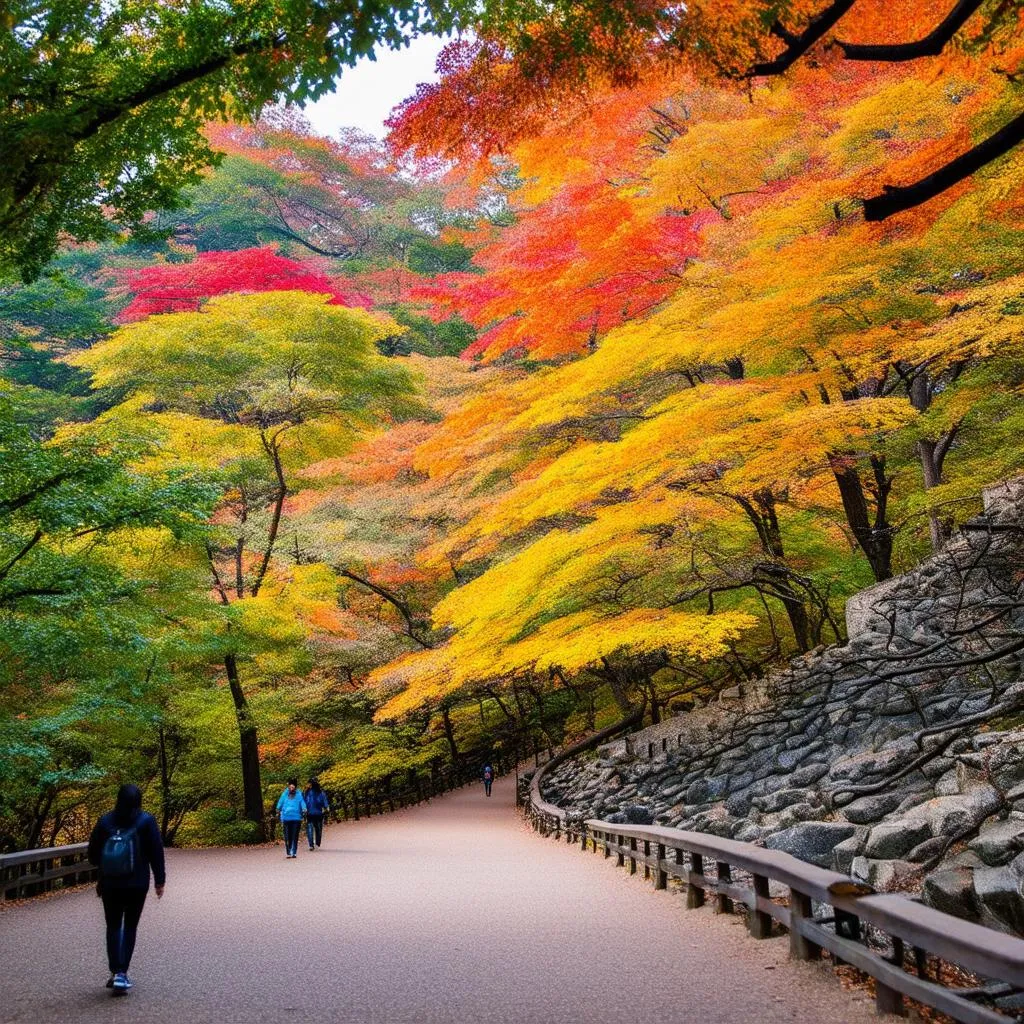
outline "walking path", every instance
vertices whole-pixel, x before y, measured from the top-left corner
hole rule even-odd
[[[515,814],[511,780],[501,779],[488,801],[481,785],[392,815],[329,827],[322,850],[286,861],[282,848],[169,851],[167,892],[161,903],[149,894],[131,974],[137,986],[129,996],[115,1000],[107,993],[101,907],[90,889],[28,902],[0,910],[0,1022],[125,1022],[162,1024],[335,1021],[347,1024],[552,1024],[571,1021],[718,1024],[805,1021],[878,1022],[866,996],[845,991],[826,967],[787,960],[787,940],[752,941],[738,918],[684,910],[679,893],[657,892],[604,859],[534,835]]]

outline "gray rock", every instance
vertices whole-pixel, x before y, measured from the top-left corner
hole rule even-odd
[[[947,771],[936,780],[934,790],[936,796],[948,796],[959,795],[960,791],[959,781],[957,777],[957,773],[955,768]]]
[[[724,806],[727,812],[737,817],[745,817],[749,812],[752,805],[752,801],[749,795],[745,793],[733,795],[726,799]]]
[[[699,779],[689,786],[686,793],[686,804],[697,804],[708,803],[723,797],[728,787],[728,778],[724,776]]]
[[[917,807],[925,801],[932,798],[933,790],[926,782],[919,787],[907,793],[900,802],[896,809],[895,814],[904,815],[909,811]]]
[[[866,840],[868,829],[860,828],[853,835],[839,843],[833,849],[833,867],[838,871],[847,873],[851,871],[853,859],[861,853]]]
[[[955,768],[955,762],[953,758],[939,756],[922,766],[920,770],[923,775],[930,781],[935,781],[942,777],[947,773]]]
[[[983,922],[1004,931],[1021,933],[1024,928],[1024,862],[1019,858],[1010,864],[998,867],[984,867],[974,870],[974,889],[982,910]]]
[[[931,828],[928,822],[922,819],[897,819],[883,822],[873,827],[864,848],[864,857],[882,860],[889,860],[901,858],[922,842],[932,836]]]
[[[969,850],[964,850],[945,861],[944,867],[953,868],[967,868],[973,870],[977,868],[985,867],[984,863],[977,854]]]
[[[744,819],[736,823],[733,829],[731,837],[739,841],[752,843],[756,842],[763,837],[764,831],[759,826],[748,820]]]
[[[902,798],[902,793],[879,793],[858,798],[842,808],[841,812],[847,820],[856,824],[871,824],[880,820],[887,814],[895,810]]]
[[[789,806],[806,800],[808,793],[802,789],[787,788],[756,798],[753,804],[766,813],[774,813],[784,809]]]
[[[624,823],[643,825],[653,824],[654,817],[649,807],[642,805],[633,804],[623,808],[622,813],[624,817]]]
[[[812,785],[817,782],[828,774],[828,766],[824,764],[809,764],[794,771],[790,777],[791,784],[795,787],[806,787]]]
[[[804,759],[806,755],[806,751],[800,748],[790,750],[784,750],[778,755],[777,762],[780,769],[784,772],[788,772],[798,767]]]
[[[729,780],[728,791],[731,795],[744,790],[754,783],[754,772],[744,771],[732,775]]]
[[[1024,821],[1012,819],[1005,821],[992,823],[984,825],[978,837],[968,844],[968,848],[974,851],[987,866],[998,866],[1008,863],[1024,850]]]
[[[996,786],[1003,791],[1009,790],[1024,781],[1024,749],[1018,744],[1006,743],[1001,745],[993,751],[990,762],[990,769],[992,778]]]
[[[805,822],[786,829],[768,837],[766,846],[771,849],[777,849],[824,868],[832,865],[834,847],[856,833],[856,826],[845,822]]]
[[[975,826],[999,809],[1002,804],[1002,799],[997,791],[990,785],[979,785],[957,796],[937,797],[923,803],[914,809],[915,815],[929,822],[933,835],[956,835],[971,827]]]
[[[943,912],[969,920],[977,920],[980,915],[980,908],[973,885],[973,871],[967,867],[940,870],[925,877],[923,888],[922,897],[925,904]]]
[[[850,873],[853,877],[866,882],[878,891],[889,891],[906,887],[909,882],[916,879],[921,873],[921,866],[898,859],[873,859],[863,856],[856,856],[852,861]]]
[[[948,843],[948,837],[941,836],[925,840],[906,854],[905,859],[913,863],[925,863],[943,853]]]
[[[818,821],[826,819],[829,815],[829,810],[821,804],[813,801],[805,801],[794,805],[787,809],[797,821]]]

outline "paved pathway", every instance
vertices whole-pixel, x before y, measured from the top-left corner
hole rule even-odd
[[[358,1024],[629,1022],[715,1024],[803,1021],[860,1024],[877,1021],[866,997],[844,991],[827,968],[787,961],[786,940],[750,941],[738,918],[684,910],[679,893],[658,892],[599,857],[535,836],[514,813],[511,781],[499,780],[489,801],[478,786],[397,814],[329,827],[323,850],[286,861],[282,846],[254,850],[170,851],[166,897],[146,903],[132,974],[137,986],[129,996],[114,1000],[102,986],[106,978],[101,907],[90,890],[57,895],[0,910],[0,1022],[150,1022],[162,1024],[335,1021]]]

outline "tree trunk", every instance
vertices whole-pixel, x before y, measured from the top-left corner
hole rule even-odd
[[[806,608],[803,601],[789,583],[783,579],[772,581],[775,594],[783,604],[787,613],[798,649],[802,653],[806,653],[810,648],[810,639],[809,622]]]
[[[162,722],[158,728],[160,785],[161,797],[161,823],[160,827],[161,835],[164,845],[168,845],[171,814],[170,779],[167,754],[165,729]]]
[[[262,841],[265,832],[263,816],[263,802],[257,728],[240,682],[235,654],[227,654],[224,663],[234,704],[239,731],[243,789],[244,817],[258,827],[255,833],[257,841]]]
[[[606,671],[601,674],[607,681],[613,697],[625,717],[631,714],[636,710],[630,702],[626,692],[626,688],[622,679],[606,658],[601,657]]]
[[[844,455],[834,454],[828,457],[840,494],[846,518],[855,539],[868,560],[877,582],[891,578],[892,534],[884,513],[884,508],[877,513],[875,524],[871,522],[864,486],[856,467]]]
[[[450,710],[448,706],[442,706],[441,711],[443,727],[446,740],[448,744],[453,765],[458,765],[460,758],[460,753],[458,749],[450,716]]]

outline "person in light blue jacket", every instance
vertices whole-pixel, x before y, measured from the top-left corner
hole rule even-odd
[[[277,803],[277,812],[283,827],[286,850],[286,858],[293,859],[297,856],[298,839],[303,817],[307,810],[306,804],[302,795],[298,790],[298,779],[289,780],[287,788],[282,794]]]

